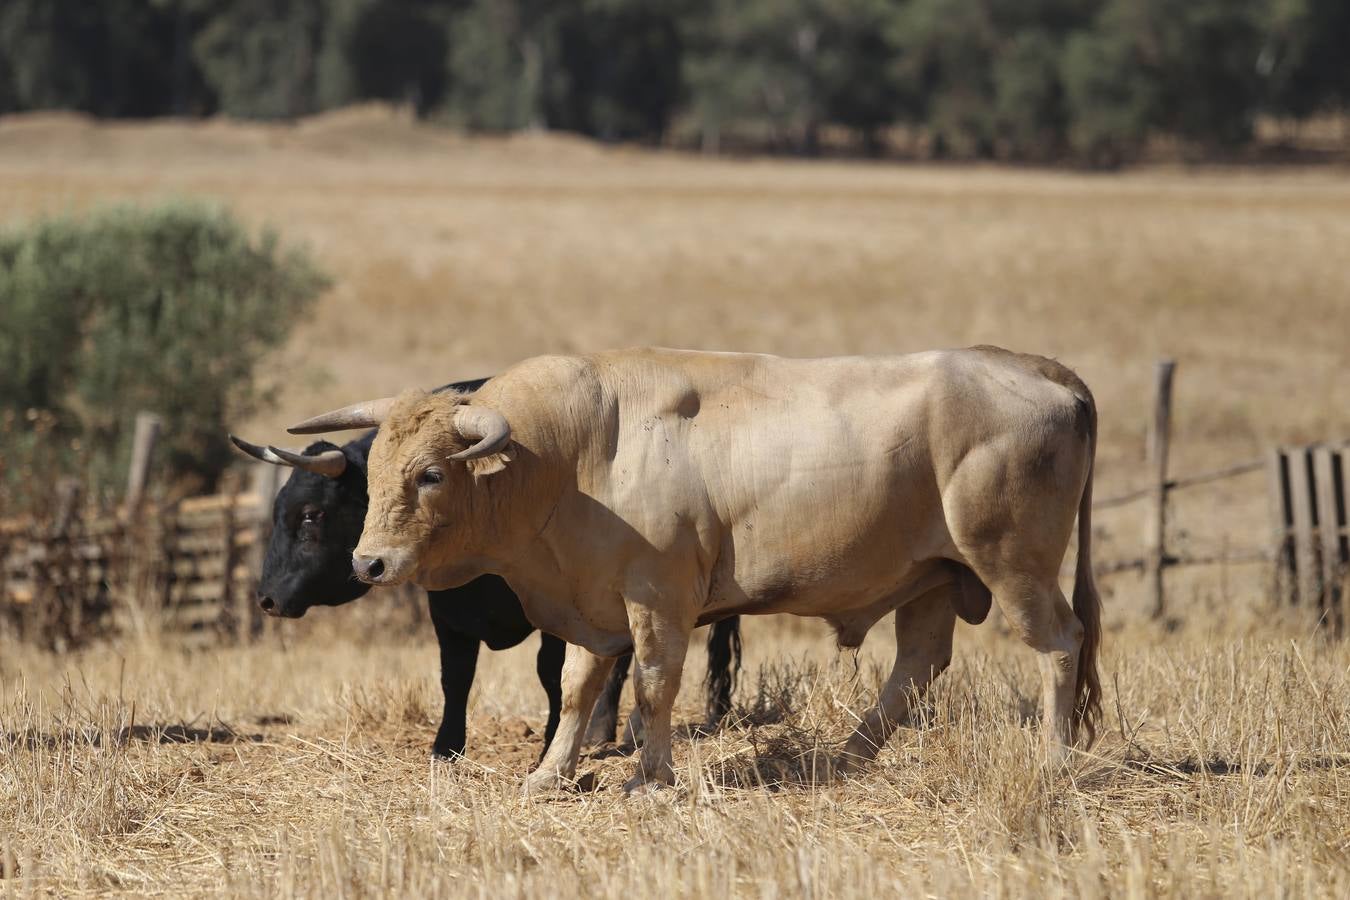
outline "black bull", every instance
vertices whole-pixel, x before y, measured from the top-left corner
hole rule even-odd
[[[322,440],[309,446],[299,456],[250,444],[230,436],[240,450],[255,458],[275,464],[292,466],[296,470],[275,498],[271,533],[260,578],[258,601],[267,614],[297,619],[313,606],[338,606],[362,597],[370,587],[352,577],[351,558],[362,532],[367,506],[367,460],[375,430],[341,447]],[[481,643],[496,651],[516,646],[536,630],[525,617],[518,598],[501,577],[486,575],[455,589],[428,592],[428,606],[439,644],[444,705],[442,721],[433,744],[433,755],[450,758],[464,755],[467,705]],[[731,618],[713,625],[707,638],[708,671],[705,683],[707,728],[715,727],[727,711],[740,661],[739,618]],[[553,738],[560,716],[564,641],[544,633],[537,656],[536,671],[548,698],[549,712],[544,738],[545,749]],[[610,742],[616,738],[618,701],[631,664],[631,653],[620,657],[595,708],[587,734],[588,743]],[[473,391],[486,379],[448,385],[450,389]]]

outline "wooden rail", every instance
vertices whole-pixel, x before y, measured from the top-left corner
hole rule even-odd
[[[1257,459],[1191,475],[1169,479],[1164,484],[1168,491],[1190,487],[1261,471],[1267,467],[1266,459]],[[1121,506],[1147,498],[1153,493],[1154,488],[1142,488],[1093,502],[1093,509],[1105,509]]]

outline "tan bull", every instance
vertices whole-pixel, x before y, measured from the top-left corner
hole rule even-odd
[[[842,768],[871,759],[909,712],[909,700],[949,664],[955,616],[982,621],[992,597],[1020,637],[1040,655],[1048,755],[1058,761],[1080,725],[1090,743],[1100,709],[1097,664],[1100,601],[1091,574],[1089,517],[1096,424],[1093,396],[1071,370],[1044,358],[980,347],[901,356],[812,359],[647,349],[526,360],[498,376],[472,397],[414,392],[325,414],[292,429],[298,433],[382,425],[370,455],[370,507],[353,565],[360,578],[381,585],[412,580],[430,589],[450,588],[488,571],[505,576],[533,624],[569,642],[563,715],[556,739],[526,789],[560,785],[574,776],[585,721],[615,656],[632,647],[636,657],[636,697],[647,729],[636,775],[627,787],[673,780],[669,722],[692,629],[734,614],[785,613],[821,617],[833,624],[841,646],[856,647],[876,621],[894,610],[898,655],[882,693],[843,748]],[[1079,547],[1072,608],[1057,581],[1077,513]]]

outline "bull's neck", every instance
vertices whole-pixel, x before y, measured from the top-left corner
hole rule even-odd
[[[476,476],[467,494],[467,507],[454,527],[454,536],[443,533],[437,542],[458,557],[492,562],[484,571],[500,574],[502,567],[526,554],[547,525],[561,493],[561,486],[553,474],[553,469],[528,447],[515,445],[508,452],[510,459],[505,468],[489,475]]]
[[[501,574],[519,567],[539,551],[541,535],[547,530],[562,497],[576,485],[578,461],[591,452],[581,432],[570,422],[567,405],[558,400],[562,392],[556,389],[515,393],[493,390],[498,381],[494,379],[480,393],[485,405],[500,411],[513,426],[513,442],[508,452],[510,460],[502,471],[478,478],[473,493],[473,506],[464,522],[474,533],[463,537],[474,558],[491,562],[486,571]],[[552,402],[540,403],[535,400],[541,394],[552,398]]]

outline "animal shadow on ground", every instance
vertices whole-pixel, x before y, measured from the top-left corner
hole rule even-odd
[[[1130,756],[1123,763],[1126,768],[1165,779],[1183,779],[1202,774],[1214,776],[1232,776],[1246,774],[1262,777],[1279,772],[1285,768],[1304,771],[1350,768],[1350,756],[1311,756],[1300,759],[1292,759],[1285,763],[1264,760],[1251,762],[1234,761],[1221,758],[1198,760],[1190,757],[1173,761],[1161,760],[1150,755],[1142,757]]]
[[[92,747],[123,746],[133,741],[163,744],[215,743],[258,743],[264,740],[263,734],[239,732],[227,724],[221,723],[206,727],[180,722],[133,725],[125,726],[110,732],[91,727],[74,729],[51,733],[32,730],[21,732],[0,734],[0,747],[10,748],[23,747],[29,749],[54,749],[64,746],[86,745]]]
[[[608,742],[597,745],[589,751],[583,753],[582,759],[597,761],[636,754],[641,745],[640,739],[636,744],[630,740],[622,740],[615,742]],[[709,730],[704,722],[691,722],[672,726],[672,738],[674,742],[691,742],[705,738],[727,728],[727,722],[715,730]]]
[[[713,761],[709,767],[712,782],[720,787],[738,789],[761,789],[772,791],[807,788],[831,783],[835,780],[834,761],[839,749],[838,742],[815,729],[782,724],[769,727],[749,727],[744,735],[751,748],[750,753],[740,753]]]

